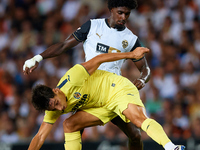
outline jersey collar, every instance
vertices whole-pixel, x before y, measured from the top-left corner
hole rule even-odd
[[[108,24],[108,19],[105,19],[105,22],[108,27],[111,28],[113,27],[110,27],[109,22]],[[127,27],[123,26],[125,27],[116,29],[118,31],[122,31]]]

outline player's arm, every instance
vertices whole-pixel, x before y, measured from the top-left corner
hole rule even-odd
[[[37,134],[35,135],[30,144],[28,150],[39,150],[42,146],[46,138],[50,132],[53,126],[53,124],[51,124],[43,122],[41,125],[39,130]]]
[[[133,61],[140,72],[140,77],[134,80],[133,83],[138,89],[138,90],[142,89],[149,80],[150,78],[150,69],[148,65],[147,61],[145,57],[142,58],[138,60],[134,59],[131,60]],[[141,47],[141,45],[139,39],[137,39],[131,51],[134,51],[137,47]]]
[[[25,62],[24,67],[23,65],[23,70],[24,74],[26,74],[30,73],[38,67],[39,62],[43,60],[44,59],[55,57],[60,55],[64,52],[70,49],[75,46],[79,43],[81,43],[75,39],[73,35],[70,35],[68,39],[67,38],[64,42],[60,42],[51,46],[45,50],[45,51],[38,55],[37,55],[30,59],[26,61]]]
[[[60,42],[51,46],[45,50],[45,51],[40,54],[44,60],[45,59],[55,57],[60,55],[64,52],[70,49],[80,43],[80,42],[75,39],[73,35],[70,35],[64,42]]]
[[[123,59],[133,59],[137,60],[142,58],[143,56],[144,58],[145,53],[148,53],[149,51],[149,49],[143,47],[139,47],[137,48],[133,51],[124,53],[111,53],[101,54],[95,57],[88,61],[81,64],[82,65],[83,65],[90,75],[103,63],[105,62],[109,62],[118,60]]]
[[[75,46],[81,42],[86,40],[90,29],[91,23],[91,21],[88,21],[79,28],[63,42],[58,43],[53,45],[48,48],[43,52],[41,54],[37,55],[30,59],[26,61],[23,67],[23,71],[25,75],[29,73],[30,73],[37,68],[40,61],[44,59],[55,57],[60,55],[64,52],[70,49]]]
[[[133,83],[138,89],[138,90],[142,89],[142,88],[146,85],[144,84],[148,82],[150,78],[150,74],[151,72],[146,59],[144,56],[144,58],[138,61],[134,62],[136,66],[140,72],[140,76],[139,78],[134,80]]]

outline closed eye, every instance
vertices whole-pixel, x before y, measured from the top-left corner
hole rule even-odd
[[[56,104],[56,99],[54,102],[54,108]]]
[[[58,99],[57,101],[56,99],[55,106],[58,105]]]

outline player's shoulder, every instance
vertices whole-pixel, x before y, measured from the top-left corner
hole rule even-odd
[[[128,34],[129,35],[137,38],[137,34],[136,36],[130,29],[126,27],[125,31],[127,35]]]
[[[105,18],[99,18],[95,19],[89,19],[93,22],[101,22],[105,21]]]
[[[124,31],[126,35],[127,38],[134,43],[138,38],[138,36],[134,34],[131,30],[126,27],[125,31]]]
[[[105,18],[99,18],[97,19],[90,19],[91,23],[94,24],[101,24],[105,22]]]
[[[105,19],[103,18],[99,18],[101,19],[91,19],[91,27],[92,31],[95,30],[102,30],[103,27],[104,29],[106,24],[105,23]]]

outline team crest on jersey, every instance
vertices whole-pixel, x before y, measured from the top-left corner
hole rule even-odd
[[[79,92],[75,92],[74,94],[74,98],[79,99],[80,99],[81,95]]]
[[[123,40],[122,43],[123,48],[125,49],[128,45],[128,41],[127,40]]]

